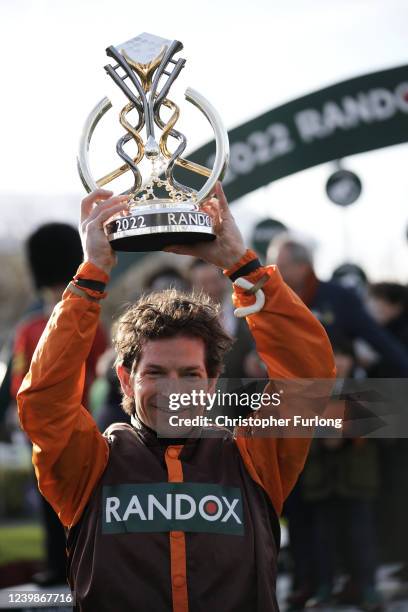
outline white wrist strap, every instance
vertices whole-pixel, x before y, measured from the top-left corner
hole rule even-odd
[[[265,295],[262,289],[258,289],[255,294],[255,302],[249,306],[236,308],[234,311],[234,315],[238,318],[243,318],[260,311],[264,307],[265,301]],[[234,286],[237,286],[246,290],[252,289],[255,285],[242,277],[240,277],[233,282]]]

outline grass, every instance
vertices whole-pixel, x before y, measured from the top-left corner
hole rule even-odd
[[[41,526],[37,524],[25,524],[20,526],[0,527],[0,566],[12,562],[24,560],[42,560],[44,557],[44,541],[43,530]]]

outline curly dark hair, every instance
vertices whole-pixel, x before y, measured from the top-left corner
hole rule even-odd
[[[180,336],[201,338],[205,346],[206,369],[209,378],[214,378],[222,372],[224,354],[231,348],[233,340],[224,330],[219,319],[219,307],[206,294],[190,293],[182,293],[172,288],[161,292],[144,295],[135,303],[129,306],[116,322],[113,343],[117,353],[115,365],[121,364],[133,374],[140,360],[144,344],[149,341]],[[123,395],[122,406],[126,413],[133,414],[134,410],[134,399]]]

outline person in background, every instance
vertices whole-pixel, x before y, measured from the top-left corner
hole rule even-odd
[[[15,397],[25,375],[29,368],[32,356],[50,315],[55,305],[60,299],[67,282],[82,260],[82,247],[78,231],[68,224],[53,222],[41,226],[28,237],[26,244],[26,252],[28,264],[37,294],[36,305],[18,325],[14,336],[13,355],[11,374],[11,392]],[[87,361],[84,396],[84,401],[86,406],[88,390],[96,374],[96,364],[100,356],[105,350],[107,346],[107,339],[103,327],[99,324],[92,348]]]
[[[408,475],[406,467],[408,463],[408,441],[405,436],[398,439],[388,440],[380,448],[382,473],[383,471],[381,496],[384,501],[379,510],[380,531],[382,536],[382,546],[386,556],[391,561],[402,561],[402,565],[393,575],[404,582],[408,582],[408,534],[406,526],[406,518],[408,514]],[[408,290],[404,285],[393,282],[380,282],[369,285],[367,299],[367,307],[377,323],[391,334],[408,349]],[[374,365],[369,372],[370,377],[383,378],[398,378],[395,370],[384,358]]]
[[[311,548],[303,550],[303,554],[310,564],[315,583],[315,591],[305,604],[305,608],[314,608],[334,603],[338,605],[356,605],[369,612],[378,612],[383,609],[381,598],[376,589],[375,578],[377,563],[377,535],[375,525],[375,501],[378,497],[380,477],[377,446],[373,440],[360,438],[348,439],[335,436],[328,438],[315,438],[300,483],[301,494],[307,508],[307,513],[311,520],[308,526]],[[337,336],[332,341],[338,379],[351,379],[356,368],[356,362],[352,341],[342,336]],[[339,561],[347,578],[340,593],[334,594],[335,582]]]
[[[27,238],[26,253],[30,271],[37,293],[36,307],[32,309],[17,327],[14,338],[11,369],[11,393],[14,398],[30,366],[31,360],[38,342],[47,324],[50,315],[55,305],[61,298],[64,288],[72,277],[83,258],[81,242],[78,231],[68,224],[52,222],[41,226]],[[66,582],[65,566],[66,562],[65,547],[66,543],[64,530],[54,511],[45,499],[40,497],[46,537],[46,569],[32,577],[40,586],[49,586]],[[106,348],[107,342],[103,327],[99,325],[87,360],[83,401],[86,407],[88,400],[88,392],[95,375],[97,360]]]
[[[273,241],[268,250],[267,263],[276,263],[285,281],[299,296],[324,326],[330,338],[341,335],[355,342],[362,339],[369,345],[402,376],[408,375],[408,352],[402,344],[395,339],[374,320],[354,290],[345,288],[333,281],[325,282],[317,278],[313,264],[313,255],[311,249],[297,238],[286,233]],[[289,523],[289,534],[292,545],[292,552],[297,559],[302,559],[302,552],[310,545],[307,516],[309,511],[301,494],[299,482],[284,506]],[[295,561],[295,591],[292,604],[308,601],[314,589],[313,580],[310,576],[310,565]]]
[[[329,336],[338,333],[346,336],[352,340],[363,339],[378,353],[381,359],[385,360],[394,371],[396,376],[408,376],[408,351],[405,346],[377,323],[367,310],[358,295],[351,289],[347,289],[332,281],[323,281],[317,278],[314,270],[312,250],[296,239],[287,234],[274,241],[268,250],[267,263],[276,263],[286,283],[292,288],[324,326]]]

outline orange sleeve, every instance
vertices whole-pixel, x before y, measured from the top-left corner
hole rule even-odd
[[[63,525],[71,526],[77,522],[90,496],[106,465],[108,458],[108,445],[88,411],[81,404],[85,373],[85,363],[92,345],[99,319],[100,304],[73,293],[67,288],[62,300],[55,308],[34,353],[30,369],[23,382],[17,397],[20,424],[33,443],[33,461],[40,491],[56,511]],[[95,266],[86,262],[79,269],[85,277],[106,282],[107,276]]]
[[[332,349],[325,330],[300,299],[284,282],[276,266],[261,267],[244,278],[255,284],[266,272],[270,277],[262,289],[265,295],[265,304],[262,310],[247,317],[248,325],[255,340],[258,354],[267,367],[269,379],[331,379],[336,375]],[[244,437],[237,429],[236,436],[236,443],[242,458],[251,477],[266,490],[278,515],[282,512],[283,503],[293,487],[304,465],[310,445],[310,438]],[[243,289],[234,287],[234,302],[236,306],[246,306],[254,302],[254,297],[245,294]],[[249,252],[240,262],[241,266],[248,262],[251,256]]]

